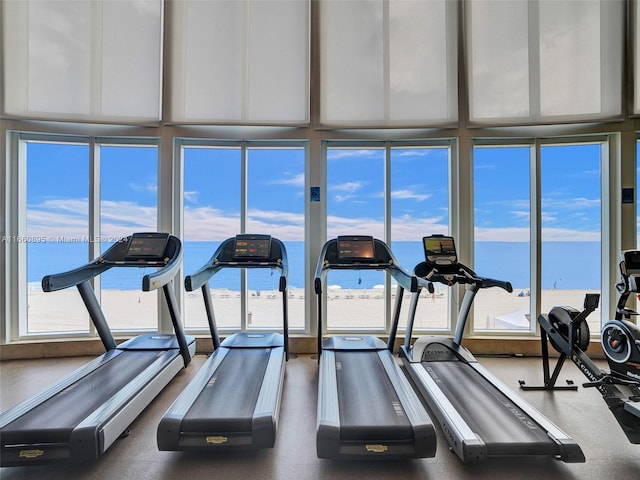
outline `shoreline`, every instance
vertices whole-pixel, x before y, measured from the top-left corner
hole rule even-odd
[[[73,331],[86,331],[89,320],[87,311],[77,291],[72,289],[46,293],[39,289],[28,290],[28,305],[30,333]],[[330,288],[327,289],[327,329],[341,329],[384,328],[384,290],[380,288],[364,289]],[[473,309],[476,331],[522,333],[530,331],[528,317],[530,298],[523,289],[508,293],[500,289],[494,288],[481,291],[476,296]],[[137,290],[102,290],[102,307],[111,329],[116,330],[127,329],[131,330],[156,329],[158,291],[144,292]],[[256,328],[282,328],[282,293],[276,290],[248,291],[249,327]],[[421,294],[416,311],[414,326],[416,330],[447,329],[448,294],[457,292],[447,289],[437,289],[433,295],[424,290]],[[240,292],[226,289],[211,289],[211,295],[218,328],[239,328]],[[184,294],[183,322],[187,329],[208,329],[208,325],[201,290]],[[567,305],[579,310],[583,306],[585,294],[592,290],[542,290],[542,312],[546,314],[553,306]],[[304,329],[305,289],[294,289],[288,291],[288,306],[289,328]],[[404,292],[399,328],[404,330],[410,306],[411,293]],[[596,333],[600,327],[600,308],[589,316],[589,327]],[[396,291],[394,287],[392,294],[392,310]],[[462,292],[456,303],[462,300]]]

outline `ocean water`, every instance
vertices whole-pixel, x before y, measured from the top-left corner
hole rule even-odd
[[[542,288],[596,290],[600,289],[600,242],[544,242],[543,249]],[[517,289],[530,288],[529,271],[529,244],[521,242],[476,242],[474,271],[480,276],[509,281]],[[27,275],[29,283],[40,283],[44,275],[69,271],[87,263],[87,243],[53,243],[28,243]],[[349,289],[370,289],[384,282],[384,273],[375,271],[329,271],[327,283]],[[144,275],[153,269],[129,268],[114,268],[102,275],[102,288],[128,290],[139,289]],[[196,271],[210,259],[220,242],[188,242],[184,243],[183,271],[185,275]],[[290,288],[304,288],[304,242],[285,242],[289,263],[288,283]],[[391,247],[399,263],[411,272],[415,265],[424,260],[421,241],[413,242],[393,242]],[[277,290],[279,281],[278,274],[270,270],[255,269],[248,272],[248,287],[252,290]],[[211,287],[238,290],[240,283],[238,269],[228,269],[220,272],[211,280]],[[103,251],[109,246],[105,244]]]

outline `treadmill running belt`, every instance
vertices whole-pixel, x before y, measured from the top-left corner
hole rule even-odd
[[[165,352],[141,351],[124,351],[65,389],[7,425],[2,432],[3,444],[28,443],[64,443],[69,441],[71,431],[95,410],[105,403]]]
[[[341,429],[341,439],[358,441],[369,440],[384,440],[413,438],[413,431],[394,388],[389,379],[377,352],[352,351],[352,352],[335,352],[338,397]]]
[[[270,348],[259,349],[247,348],[234,348],[229,351],[183,419],[181,430],[187,432],[210,432],[214,427],[216,431],[250,431],[255,407],[271,352]]]
[[[423,362],[422,365],[437,383],[445,395],[468,424],[484,441],[489,455],[514,455],[531,452],[533,446],[539,455],[552,455],[557,452],[557,444],[547,436],[546,430],[540,426],[469,365],[455,361],[447,362]]]

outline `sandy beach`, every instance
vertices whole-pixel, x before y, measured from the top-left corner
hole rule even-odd
[[[89,319],[86,309],[76,289],[46,293],[38,288],[30,288],[28,295],[29,327],[30,333],[86,330]],[[384,328],[384,293],[382,289],[334,289],[327,290],[327,328],[332,329]],[[480,291],[474,301],[475,331],[504,331],[516,333],[527,329],[530,298],[525,291],[508,292],[495,288]],[[103,310],[112,330],[154,329],[156,325],[158,291],[146,292],[127,290],[103,290],[101,300]],[[253,328],[278,328],[282,323],[282,294],[277,291],[250,291],[248,305],[250,314],[249,326]],[[433,295],[423,290],[416,313],[414,329],[447,329],[448,290],[437,290]],[[236,291],[219,289],[212,291],[212,300],[219,328],[239,328],[240,294]],[[201,291],[185,293],[183,319],[187,329],[208,329]],[[546,312],[556,305],[568,305],[580,310],[583,305],[585,290],[543,290],[541,311]],[[291,289],[288,296],[289,325],[291,329],[304,329],[304,307],[305,297],[303,289]],[[406,324],[411,296],[405,291],[400,319],[401,330]],[[593,332],[599,331],[600,312],[598,308],[588,319]],[[455,298],[458,304],[463,298]]]

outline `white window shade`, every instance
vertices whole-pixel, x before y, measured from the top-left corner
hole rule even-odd
[[[174,3],[172,50],[173,51],[171,121],[178,122],[261,123],[309,123],[309,2],[305,0],[222,0],[213,2],[183,1]]]
[[[160,120],[161,56],[162,34],[162,0],[114,1],[28,0],[3,3],[3,42],[5,89],[4,113],[9,116],[61,120],[144,122]]]
[[[615,117],[622,115],[622,78],[624,22],[623,2],[619,0],[595,0],[573,1],[551,0],[524,2],[516,2],[509,0],[477,0],[466,3],[468,24],[467,57],[469,72],[470,121],[478,123],[530,123],[550,121],[581,121]]]
[[[457,121],[457,48],[456,3],[442,0],[354,0],[345,2],[325,1],[320,3],[321,73],[321,123],[332,125],[385,126],[407,126],[445,124]]]

